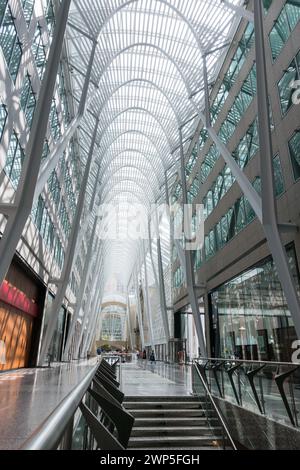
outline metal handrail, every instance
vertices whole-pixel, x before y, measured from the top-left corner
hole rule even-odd
[[[42,424],[21,447],[20,450],[47,450],[55,448],[59,443],[61,439],[83,398],[90,386],[99,367],[100,363],[98,362],[86,376],[62,402],[57,407]]]
[[[284,386],[285,381],[295,372],[300,370],[300,363],[293,363],[269,361],[256,361],[237,359],[213,358],[207,358],[201,357],[194,361],[208,370],[216,362],[226,370],[226,366],[236,366],[237,369],[244,365],[245,366],[251,366],[248,372],[244,371],[249,381],[253,396],[247,391],[246,392],[255,403],[258,411],[263,415],[265,414],[263,389],[261,387],[261,397],[260,399],[254,381],[254,377],[269,366],[276,367],[277,370],[273,379],[275,382],[290,422],[294,428],[298,426],[297,412],[293,412],[285,391]],[[241,404],[237,394],[235,387],[231,379],[230,382],[236,400],[239,406]],[[295,404],[293,396],[291,396],[293,409],[295,409]],[[241,379],[240,373],[238,377],[240,381]],[[284,370],[280,371],[281,368],[287,368]],[[221,398],[225,397],[220,393]]]
[[[197,363],[194,363],[193,366],[197,373],[200,379],[208,397],[218,417],[218,419],[231,445],[233,450],[238,450],[232,437],[230,433],[226,423],[219,408],[216,403],[208,387],[199,370],[197,366]]]
[[[262,365],[260,364],[279,366],[287,366],[296,367],[296,366],[300,367],[300,363],[286,362],[265,361],[261,360],[262,361],[256,360],[244,360],[240,359],[222,358],[211,358],[200,357],[194,361],[206,361],[210,362],[215,361],[225,363],[229,362],[232,363],[249,364],[253,364]]]

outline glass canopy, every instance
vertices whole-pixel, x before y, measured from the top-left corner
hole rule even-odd
[[[82,140],[86,142],[85,135],[92,135],[95,118],[99,118],[97,159],[100,166],[99,177],[100,203],[120,204],[129,205],[135,203],[144,204],[149,212],[150,205],[164,195],[165,172],[177,166],[179,141],[179,128],[182,128],[183,140],[187,141],[193,133],[198,122],[196,109],[204,109],[203,55],[206,55],[209,84],[214,82],[239,22],[244,0],[222,1],[218,0],[97,0],[73,0],[68,31],[68,51],[72,74],[72,84],[75,101],[79,102],[93,46],[92,38],[98,40],[89,89],[88,109],[81,127]],[[126,288],[140,247],[136,240],[126,239],[125,233],[129,212],[125,208],[118,213],[118,226],[119,240],[103,242],[105,280],[115,275]]]

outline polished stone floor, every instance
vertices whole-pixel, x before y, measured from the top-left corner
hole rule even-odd
[[[192,391],[191,366],[166,364],[158,362],[153,364],[145,360],[140,360],[132,363],[122,364],[122,378],[121,387],[126,396],[180,396],[189,395]]]
[[[83,379],[95,365],[96,361],[91,360],[53,366],[51,369],[28,369],[0,374],[0,450],[5,450],[18,449],[46,419],[50,414],[64,399]]]

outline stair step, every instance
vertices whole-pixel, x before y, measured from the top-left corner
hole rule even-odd
[[[212,436],[212,429],[207,426],[195,426],[191,427],[187,426],[175,426],[168,427],[170,426],[152,427],[151,426],[145,427],[141,427],[143,426],[133,428],[131,436],[133,437],[164,436],[205,436],[207,435]],[[220,427],[217,433],[220,433]],[[217,432],[217,428],[213,431]]]
[[[173,426],[181,426],[196,427],[207,426],[207,419],[204,417],[189,417],[191,418],[185,417],[138,417],[135,419],[134,428],[138,427],[157,426],[155,427],[166,426],[170,427]],[[218,425],[218,419],[210,420],[211,424]]]
[[[204,399],[202,400],[197,397],[191,395],[181,396],[144,396],[140,395],[142,396],[126,396],[125,401],[126,402],[141,402],[146,401],[157,402],[155,401],[163,402],[161,401],[170,402],[168,401],[177,402],[186,402],[195,401],[193,402],[205,401]]]
[[[200,409],[141,409],[137,410],[126,410],[136,418],[141,417],[198,417],[205,417],[204,411]]]
[[[124,407],[129,410],[142,409],[183,409],[181,408],[188,409],[198,409],[205,404],[198,401],[185,402],[177,401],[174,402],[172,401],[165,402],[167,401],[152,402],[154,401],[145,401],[141,402],[139,401],[137,402],[125,402]]]
[[[189,447],[200,446],[205,446],[210,447],[217,446],[221,445],[222,439],[221,437],[203,436],[172,436],[168,437],[162,436],[154,436],[150,438],[144,437],[133,437],[130,439],[128,449],[144,447],[159,448],[166,448],[172,446],[182,447],[188,445]]]

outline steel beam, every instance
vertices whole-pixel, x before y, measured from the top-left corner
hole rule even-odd
[[[129,333],[129,337],[131,345],[131,349],[133,350],[134,348],[134,344],[132,334],[132,327],[130,315],[130,308],[129,295],[127,292],[127,325]]]
[[[235,5],[230,2],[231,1],[225,0],[221,0],[221,2],[233,11],[237,13],[240,17],[247,19],[249,22],[253,22],[254,20],[254,16],[252,12],[241,6]],[[254,0],[254,3],[256,3],[256,1],[258,0]]]
[[[65,258],[64,265],[61,277],[62,282],[58,287],[56,295],[51,310],[50,318],[41,349],[40,364],[38,365],[43,365],[45,359],[48,353],[55,329],[59,313],[65,294],[74,262],[74,255],[76,247],[85,198],[90,171],[94,155],[94,147],[95,145],[99,121],[97,120],[86,166],[79,197],[73,222],[67,250]]]
[[[263,8],[261,1],[254,1],[254,14],[256,57],[257,85],[258,117],[260,148],[261,179],[262,191],[262,223],[268,243],[286,299],[288,307],[292,316],[298,338],[300,338],[300,303],[297,290],[289,264],[286,251],[279,233],[275,192],[272,141],[269,111],[268,88],[268,82],[266,62],[265,42]]]
[[[137,309],[137,314],[139,327],[140,333],[141,344],[142,350],[143,350],[145,346],[144,329],[142,320],[142,316],[140,298],[140,290],[139,286],[138,277],[137,273],[134,273],[134,281],[136,293]]]
[[[48,124],[49,117],[60,60],[64,39],[71,0],[64,0],[61,4],[58,13],[52,42],[46,67],[44,79],[43,79],[33,119],[31,131],[26,151],[26,156],[16,194],[15,201],[17,208],[8,219],[3,236],[0,242],[0,286],[6,275],[9,268],[26,223],[31,212],[34,199],[34,194],[40,168],[41,160]]]
[[[234,159],[224,143],[221,140],[215,130],[211,127],[206,128],[206,118],[204,114],[198,109],[199,116],[211,139],[215,144],[217,149],[230,169],[232,173],[250,204],[259,220],[262,222],[262,203],[261,198],[251,183],[246,175]],[[196,107],[195,102],[194,105]]]
[[[157,232],[156,236],[157,244],[158,271],[159,279],[159,286],[160,302],[164,328],[167,343],[167,345],[170,339],[170,332],[168,318],[167,306],[165,286],[163,266],[162,253],[161,242],[159,230],[159,223],[157,211],[157,208],[155,208],[156,226]],[[150,242],[151,244],[151,239]]]
[[[88,299],[85,308],[81,330],[79,339],[75,349],[73,357],[77,359],[79,355],[80,346],[82,342],[85,331],[86,326],[88,325],[91,320],[92,315],[91,314],[91,305],[93,300],[95,299],[96,293],[97,278],[98,277],[94,276],[91,282],[91,286],[90,291],[86,293]],[[102,245],[98,246],[96,260],[94,261],[93,266],[94,272],[96,272],[98,266],[99,267],[102,254]],[[86,278],[85,292],[87,289],[90,276]]]
[[[87,351],[89,350],[91,337],[93,331],[94,331],[98,318],[98,316],[102,313],[101,309],[99,314],[97,313],[97,312],[101,307],[103,291],[103,282],[101,282],[101,276],[100,279],[96,282],[101,284],[98,291],[98,294],[94,300],[94,305],[91,311],[91,320],[87,330],[85,339],[83,344],[82,353],[83,357],[86,357]]]
[[[185,268],[186,276],[187,289],[189,300],[192,310],[197,334],[199,343],[200,352],[203,357],[206,357],[206,346],[204,334],[202,326],[198,301],[194,286],[195,284],[194,271],[192,259],[192,251],[184,249]],[[179,128],[180,147],[181,167],[181,178],[183,198],[183,210],[188,204],[188,197],[186,179],[185,166],[185,162],[183,145],[182,132]],[[185,236],[186,239],[186,233]]]
[[[151,305],[150,307],[149,290],[148,276],[147,267],[147,256],[145,244],[145,242],[143,239],[142,244],[142,250],[144,264],[145,274],[145,286],[144,290],[145,296],[145,309],[148,322],[150,337],[151,346],[154,351],[154,338],[153,331]]]
[[[97,216],[95,219],[89,243],[87,252],[85,258],[84,267],[81,279],[79,291],[78,295],[76,299],[76,305],[69,330],[67,340],[65,345],[64,354],[64,360],[68,359],[70,347],[75,330],[77,321],[78,321],[80,314],[81,306],[86,285],[86,281],[90,276],[93,264],[92,261],[92,253],[96,236],[96,231],[98,220]]]
[[[209,88],[208,77],[207,64],[206,55],[203,55],[203,77],[204,81],[205,101],[205,109],[206,127],[209,128],[211,127],[211,123],[210,104],[210,97]]]

